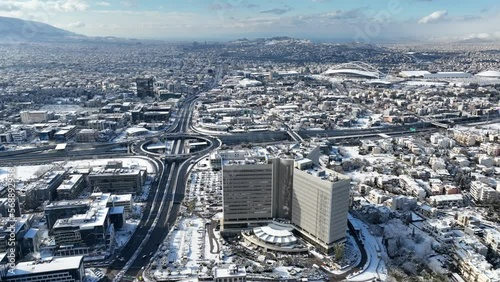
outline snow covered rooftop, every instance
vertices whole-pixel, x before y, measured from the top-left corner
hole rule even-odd
[[[477,74],[475,75],[477,76],[483,77],[500,78],[500,71],[496,71],[491,70],[487,71],[481,72]]]
[[[7,277],[12,278],[18,276],[22,276],[32,274],[43,273],[73,269],[78,269],[83,262],[83,256],[77,256],[73,257],[69,257],[53,258],[37,261],[21,262],[17,264],[15,269],[13,273],[9,272],[7,273]]]
[[[254,234],[261,240],[273,244],[287,244],[296,242],[297,238],[292,234],[293,227],[283,224],[270,223],[267,226],[257,227],[253,229]]]

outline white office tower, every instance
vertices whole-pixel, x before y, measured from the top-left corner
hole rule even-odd
[[[238,233],[242,230],[247,230],[270,223],[275,219],[279,219],[291,222],[295,230],[324,253],[331,253],[335,244],[344,242],[346,233],[350,191],[350,178],[332,171],[326,172],[317,168],[308,167],[303,170],[294,167],[294,160],[272,159],[269,164],[246,164],[242,163],[223,166],[223,217],[221,229],[225,234]]]
[[[303,171],[295,168],[293,180],[292,215],[291,220],[301,234],[323,252],[328,253],[333,252],[334,244],[344,242],[347,228],[347,216],[349,208],[350,184],[350,179],[346,176],[334,173],[327,175],[320,171]]]

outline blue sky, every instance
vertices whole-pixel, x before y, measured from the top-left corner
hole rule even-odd
[[[82,34],[93,36],[113,36],[134,38],[177,39],[232,39],[245,37],[278,36],[283,35],[310,39],[354,41],[409,40],[451,40],[473,38],[500,39],[500,2],[495,0],[305,0],[110,0],[0,0],[0,16],[8,16],[41,21]]]

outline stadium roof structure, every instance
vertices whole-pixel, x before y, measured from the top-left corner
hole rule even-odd
[[[400,74],[403,77],[424,77],[422,76],[426,75],[431,73],[428,71],[424,71],[417,70],[413,71],[401,71]]]
[[[476,75],[476,76],[483,77],[496,78],[500,78],[500,71],[496,71],[491,70],[487,71],[481,72],[477,74]]]
[[[355,61],[357,62],[351,62],[337,65],[330,68],[322,74],[328,76],[347,76],[357,78],[377,79],[382,77],[385,75],[382,73],[372,65],[362,62]]]

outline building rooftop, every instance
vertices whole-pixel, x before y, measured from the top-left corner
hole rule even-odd
[[[71,257],[49,258],[36,261],[22,262],[17,264],[14,270],[14,273],[8,272],[7,277],[25,276],[25,275],[45,273],[48,272],[61,271],[71,269],[78,269],[83,262],[83,256],[74,256],[76,257]]]
[[[223,278],[238,277],[242,277],[246,276],[246,272],[244,267],[239,267],[235,265],[231,265],[227,268],[216,268],[214,271],[214,278]]]
[[[443,201],[459,201],[463,200],[463,195],[461,194],[451,194],[449,195],[437,195],[429,197],[431,201],[438,201],[436,202]]]
[[[94,207],[90,209],[84,214],[78,214],[74,215],[70,218],[64,219],[58,219],[54,225],[53,229],[64,227],[77,226],[81,229],[91,229],[97,226],[103,226],[106,220],[107,216],[109,212],[109,208],[105,207],[98,208]]]
[[[108,202],[112,203],[113,202],[130,202],[132,199],[132,194],[123,194],[121,195],[113,195],[109,197]]]
[[[141,171],[140,169],[122,168],[99,168],[89,173],[89,175],[93,176],[98,175],[137,175]]]
[[[70,175],[70,179],[64,180],[62,184],[56,189],[58,190],[71,190],[75,185],[83,176],[80,174],[72,174],[74,175]]]

